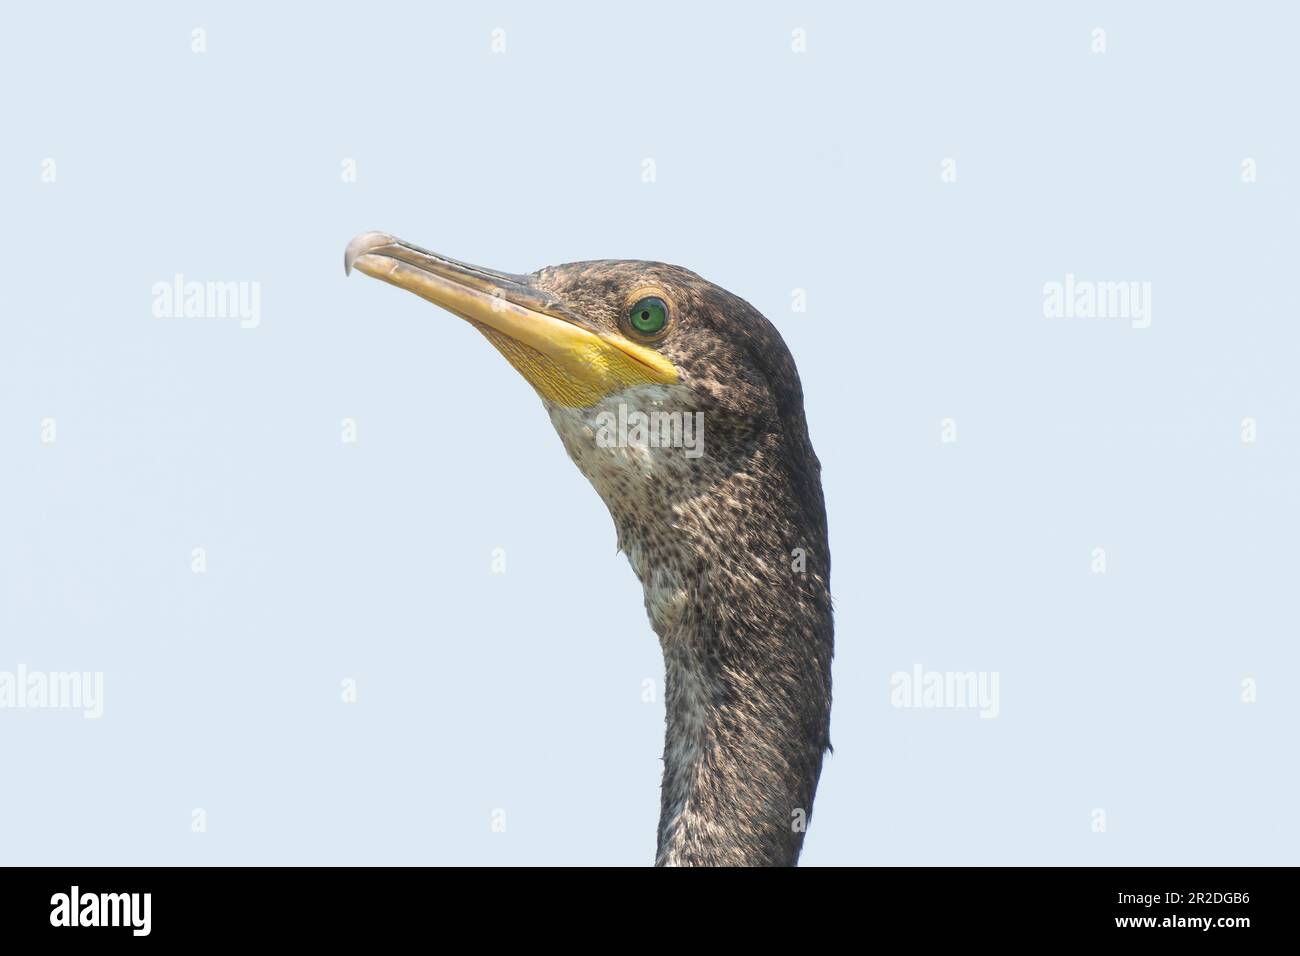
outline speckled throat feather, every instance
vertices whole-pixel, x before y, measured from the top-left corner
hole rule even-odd
[[[643,585],[647,611],[665,656],[666,745],[656,860],[657,865],[793,865],[798,861],[829,736],[833,634],[827,533],[817,460],[809,445],[801,407],[737,428],[714,407],[707,455],[691,462],[673,448],[600,448],[593,438],[599,415],[621,405],[636,409],[709,408],[708,391],[690,383],[680,386],[628,389],[589,409],[550,407],[551,417],[569,453],[608,505],[623,549]]]

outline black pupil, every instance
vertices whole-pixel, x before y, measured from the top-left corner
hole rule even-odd
[[[641,317],[644,322],[650,318],[650,312],[647,310],[643,310],[641,313]]]

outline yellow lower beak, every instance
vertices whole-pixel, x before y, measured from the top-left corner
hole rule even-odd
[[[487,270],[432,253],[380,232],[369,232],[352,239],[345,253],[345,271],[357,270],[421,296],[474,324],[546,400],[569,407],[590,407],[611,393],[641,384],[671,384],[679,379],[675,365],[661,354],[615,333],[597,328],[575,316],[555,297],[530,285],[524,277]]]

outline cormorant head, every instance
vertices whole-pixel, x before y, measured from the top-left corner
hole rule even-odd
[[[664,863],[794,863],[804,831],[791,825],[792,815],[810,811],[824,751],[829,746],[830,664],[833,646],[826,519],[817,460],[807,436],[800,383],[791,357],[775,328],[748,303],[685,269],[656,262],[598,260],[548,267],[526,276],[501,273],[448,259],[381,233],[365,233],[348,244],[344,264],[423,297],[472,323],[537,390],[571,458],[592,483],[612,513],[622,547],[643,585],[646,608],[664,652],[667,737],[657,861]]]
[[[580,262],[544,268],[530,275],[508,274],[463,263],[420,248],[381,232],[359,234],[347,247],[344,265],[412,292],[471,322],[539,392],[570,454],[619,518],[617,493],[631,490],[629,484],[671,471],[675,490],[689,494],[743,467],[738,457],[764,447],[792,464],[797,474],[786,477],[822,511],[817,461],[807,437],[800,385],[794,363],[775,328],[747,302],[685,269],[657,262],[614,260]],[[637,414],[676,416],[658,421],[669,431],[669,441],[652,429],[628,444],[622,424]]]

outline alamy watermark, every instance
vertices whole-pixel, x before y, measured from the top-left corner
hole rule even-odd
[[[158,281],[152,287],[152,313],[157,318],[238,319],[241,328],[256,329],[260,323],[260,283],[256,281],[200,281],[188,280],[180,273],[176,273],[171,281]]]
[[[48,919],[52,927],[128,927],[136,937],[148,936],[151,931],[151,892],[113,893],[83,892],[79,886],[74,884],[67,893],[56,893],[50,897],[51,911]]]
[[[1151,325],[1151,281],[1103,281],[1080,279],[1067,272],[1064,281],[1049,281],[1043,284],[1043,315],[1050,319],[1068,318],[1091,319],[1128,319],[1133,328],[1144,329]]]
[[[683,448],[685,458],[700,458],[704,453],[704,412],[659,411],[645,412],[635,409],[630,410],[621,402],[617,412],[603,411],[596,416],[596,444],[602,448]]]
[[[0,710],[13,709],[58,709],[81,710],[85,719],[97,719],[103,715],[103,672],[57,672],[29,671],[25,665],[19,664],[15,672],[0,671]]]
[[[999,672],[971,671],[928,671],[920,664],[915,664],[911,671],[898,671],[891,675],[891,705],[900,709],[977,709],[981,718],[996,718],[999,713]]]

